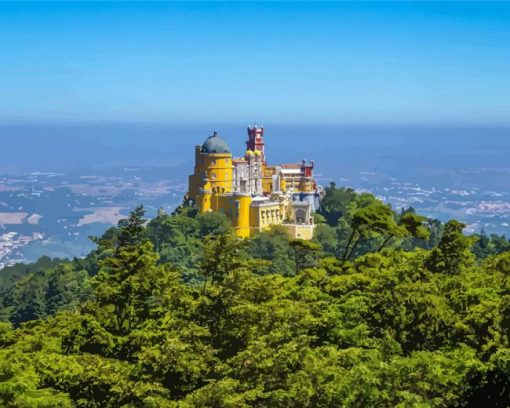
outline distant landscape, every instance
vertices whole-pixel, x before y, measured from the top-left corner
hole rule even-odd
[[[205,124],[193,125],[159,124],[31,124],[11,123],[0,125],[4,153],[0,162],[0,267],[22,261],[32,261],[43,255],[62,258],[84,256],[94,247],[88,236],[100,235],[138,204],[145,204],[149,216],[154,216],[160,207],[169,212],[179,204],[186,191],[187,176],[192,170],[193,148],[216,129],[233,148],[243,145],[246,136],[243,124]],[[318,182],[327,186],[332,181],[338,185],[372,193],[397,209],[413,207],[424,215],[446,221],[453,218],[461,220],[467,225],[465,232],[472,233],[482,231],[510,236],[510,128],[438,126],[354,126],[270,125],[266,126],[268,156],[275,161],[286,160],[315,159]]]

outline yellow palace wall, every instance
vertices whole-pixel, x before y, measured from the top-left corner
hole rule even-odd
[[[196,199],[202,189],[204,189],[206,182],[209,181],[211,192],[215,192],[223,194],[232,192],[233,184],[233,170],[232,155],[225,153],[216,153],[202,154],[197,146],[195,161],[195,169],[194,174],[189,177],[189,193],[191,198]]]

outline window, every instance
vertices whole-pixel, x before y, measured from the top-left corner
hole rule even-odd
[[[215,172],[211,172],[211,177],[213,180],[216,179],[216,173]]]
[[[216,161],[214,158],[211,162],[211,165],[216,165]]]

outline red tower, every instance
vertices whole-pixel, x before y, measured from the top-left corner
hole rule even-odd
[[[263,126],[259,127],[255,125],[252,127],[250,126],[247,128],[249,140],[246,142],[247,150],[254,151],[259,151],[261,155],[263,163],[265,160],[265,145],[263,137],[264,130]]]
[[[302,160],[301,167],[301,172],[302,176],[309,178],[313,178],[314,161],[312,159],[307,165],[306,160]]]

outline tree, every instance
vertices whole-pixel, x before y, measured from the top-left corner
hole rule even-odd
[[[490,239],[491,237],[491,247],[492,251],[491,254],[495,255],[504,253],[505,252],[510,251],[510,241],[507,239],[505,235],[503,235],[499,236],[495,234],[491,234]]]
[[[479,235],[475,235],[475,239],[473,245],[472,250],[476,257],[480,259],[484,259],[488,257],[493,255],[497,255],[510,250],[510,243],[503,234],[501,237],[495,234],[487,235],[483,229],[482,229]]]
[[[311,268],[316,266],[317,262],[317,256],[321,248],[318,244],[312,242],[299,239],[293,239],[290,243],[292,248],[294,249],[294,253],[296,270],[296,275],[302,270],[306,268]]]
[[[158,256],[153,250],[153,245],[145,236],[144,225],[144,211],[142,207],[138,207],[130,215],[128,219],[120,221],[118,226],[119,234],[112,255],[100,261],[100,272],[90,281],[94,292],[93,300],[87,306],[89,310],[96,310],[98,315],[101,315],[101,310],[113,310],[113,322],[105,322],[109,330],[118,335],[125,335],[139,326],[150,314],[151,299],[155,296],[161,296],[163,287],[159,286],[164,280],[164,268],[157,266]]]
[[[491,247],[490,249],[491,239],[487,235],[483,228],[479,235],[475,236],[475,240],[472,248],[473,252],[477,258],[484,258],[488,257],[491,253]]]
[[[340,251],[341,253],[340,240],[338,234],[338,229],[330,226],[326,224],[316,225],[314,233],[313,241],[321,245],[323,251],[327,254],[336,257],[341,257]]]
[[[430,271],[450,274],[458,274],[462,266],[467,265],[473,261],[473,256],[469,251],[472,244],[472,240],[464,235],[462,231],[465,227],[465,224],[453,220],[446,223],[443,235],[437,247],[433,249],[425,264]]]
[[[245,244],[233,234],[224,234],[216,236],[208,234],[204,239],[204,244],[202,258],[200,267],[203,278],[203,292],[205,293],[208,280],[214,284],[222,283],[227,275],[238,268],[242,263],[240,257],[240,252]]]
[[[4,268],[0,270],[0,292],[7,291],[12,288],[15,283],[20,280],[29,275],[55,268],[60,264],[67,261],[60,259],[53,259],[46,256],[41,256],[36,262],[29,264],[20,263]]]
[[[118,224],[118,236],[115,245],[115,249],[118,250],[139,244],[147,240],[144,234],[145,230],[144,225],[146,221],[144,218],[145,210],[141,204],[133,210],[128,218],[120,220]]]
[[[462,234],[463,224],[452,221],[443,226],[436,223],[437,247],[427,250],[435,238],[427,237],[431,223],[408,209],[398,215],[372,196],[354,194],[335,226],[324,224],[315,241],[291,240],[278,228],[241,241],[229,228],[225,234],[215,215],[206,221],[208,234],[201,238],[198,217],[191,206],[183,206],[172,216],[161,215],[145,226],[143,211],[137,211],[102,237],[96,250],[85,259],[57,264],[46,271],[32,271],[11,285],[3,302],[14,315],[21,312],[28,321],[18,324],[0,323],[0,405],[7,407],[239,407],[436,406],[508,406],[510,327],[510,251],[503,251],[508,242],[505,237],[490,237],[488,256],[475,262],[470,247],[472,240]],[[348,246],[349,262],[327,255]],[[157,239],[161,253],[173,256],[171,264],[154,250],[153,240]],[[199,272],[195,280],[189,279],[192,269]]]
[[[248,241],[245,249],[248,256],[254,259],[266,260],[270,264],[261,264],[262,268],[255,271],[260,274],[264,273],[279,274],[286,276],[290,276],[294,274],[296,269],[294,253],[288,233],[282,228],[278,226],[274,226],[271,230],[258,233]]]
[[[398,225],[400,228],[400,237],[412,237],[412,239],[423,241],[429,239],[430,232],[425,225],[426,217],[420,216],[416,214],[414,210],[405,212],[401,215],[398,221]],[[379,251],[383,249],[389,242],[393,238],[397,236],[397,234],[390,234],[385,240],[379,249]]]
[[[208,212],[200,214],[197,218],[199,223],[200,236],[205,237],[209,235],[220,235],[229,233],[231,230],[231,224],[229,220],[224,213],[220,212]]]
[[[329,187],[326,187],[326,194],[321,203],[321,206],[318,212],[326,221],[328,225],[335,227],[339,225],[339,219],[344,216],[345,216],[349,208],[350,203],[355,199],[356,195],[355,190],[348,188],[336,188],[336,183],[331,182]]]
[[[77,307],[90,293],[89,277],[86,271],[74,268],[73,263],[60,261],[57,266],[49,269],[41,269],[24,277],[3,293],[2,307],[3,320],[8,320],[17,325],[32,320],[45,318],[56,314],[60,310]]]
[[[353,255],[361,240],[368,237],[373,234],[378,234],[386,237],[379,249],[382,249],[389,241],[392,237],[402,235],[403,229],[399,227],[395,221],[393,212],[389,207],[380,202],[376,201],[356,211],[353,216],[351,222],[351,227],[352,231],[344,251],[342,258],[343,261],[349,260]]]

